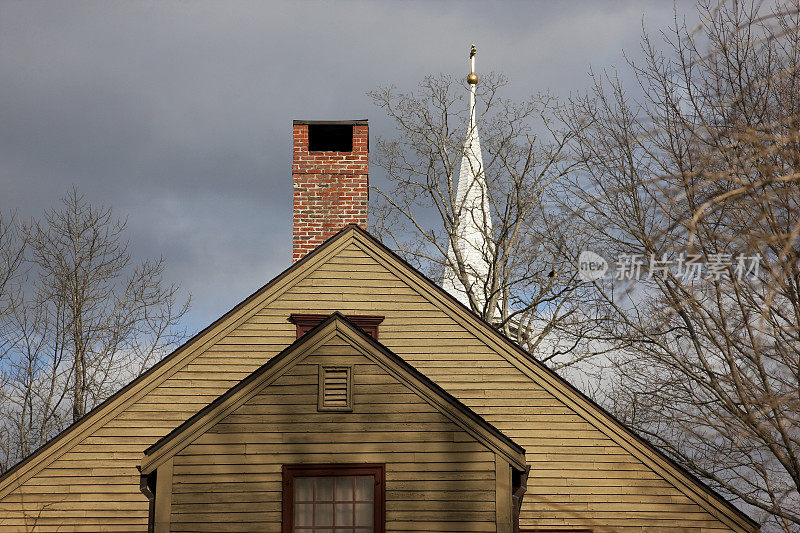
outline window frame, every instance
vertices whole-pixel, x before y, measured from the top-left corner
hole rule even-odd
[[[294,525],[294,480],[299,477],[373,476],[375,480],[374,505],[374,533],[385,533],[385,463],[334,463],[332,464],[301,464],[283,465],[282,470],[282,533],[292,533]]]
[[[306,333],[331,316],[330,314],[308,313],[291,313],[288,319],[288,321],[296,325],[296,338],[299,339]],[[345,317],[374,339],[378,339],[379,326],[385,318],[384,316],[374,315],[345,315]]]

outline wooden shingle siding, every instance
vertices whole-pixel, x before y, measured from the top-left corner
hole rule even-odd
[[[342,239],[300,265],[237,313],[227,331],[212,328],[165,367],[92,419],[93,426],[81,427],[84,437],[70,435],[55,454],[36,461],[0,489],[0,531],[28,531],[37,517],[37,531],[146,531],[148,502],[139,491],[138,469],[142,451],[295,340],[295,326],[286,320],[291,312],[382,315],[380,341],[524,447],[531,467],[521,518],[524,527],[587,527],[596,530],[664,531],[678,527],[682,531],[731,530],[696,503],[687,503],[687,494],[632,454],[595,421],[538,384],[454,314],[405,279],[398,269],[374,258],[377,254],[357,235]],[[399,465],[424,464],[426,476],[448,477],[450,471],[435,461],[421,462],[420,453],[396,451],[393,474],[414,482],[414,474]],[[275,395],[262,413],[279,416],[284,408],[316,403],[316,393],[299,394]],[[373,402],[374,415],[394,416],[391,403],[380,403],[381,387],[362,392],[362,401]],[[220,486],[246,479],[265,490],[275,490],[262,472],[247,472],[223,482]],[[409,431],[424,423],[425,433],[450,433],[447,424],[420,421],[403,426]],[[461,464],[461,474],[480,484],[483,465]],[[355,432],[346,422],[330,422],[326,429],[346,434]],[[403,422],[383,420],[374,427],[376,436]],[[253,430],[258,415],[237,421],[243,429]],[[195,478],[197,489],[215,480]],[[109,511],[110,499],[126,508]]]
[[[341,344],[323,347],[299,363],[257,395],[223,419],[174,457],[172,519],[172,531],[278,530],[281,518],[281,468],[283,464],[308,463],[386,463],[387,531],[495,531],[495,455],[400,382],[350,346]],[[317,412],[318,364],[353,365],[353,412]]]

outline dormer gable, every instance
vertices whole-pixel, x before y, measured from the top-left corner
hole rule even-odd
[[[370,336],[340,313],[336,312],[314,328],[182,424],[147,449],[141,465],[142,474],[147,475],[206,431],[213,425],[257,394],[319,347],[334,338],[340,339],[373,362],[479,441],[503,457],[520,472],[526,469],[524,449],[492,425],[409,364]]]

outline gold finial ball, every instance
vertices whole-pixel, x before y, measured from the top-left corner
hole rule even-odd
[[[473,85],[478,83],[478,78],[477,74],[473,73],[471,73],[467,76],[467,80],[468,84],[472,84]]]

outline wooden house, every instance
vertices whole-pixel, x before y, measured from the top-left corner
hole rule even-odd
[[[366,232],[368,133],[366,120],[335,123],[294,122],[294,264],[0,478],[0,531],[98,531],[431,532],[460,532],[757,531],[755,522],[665,456],[389,250]]]

